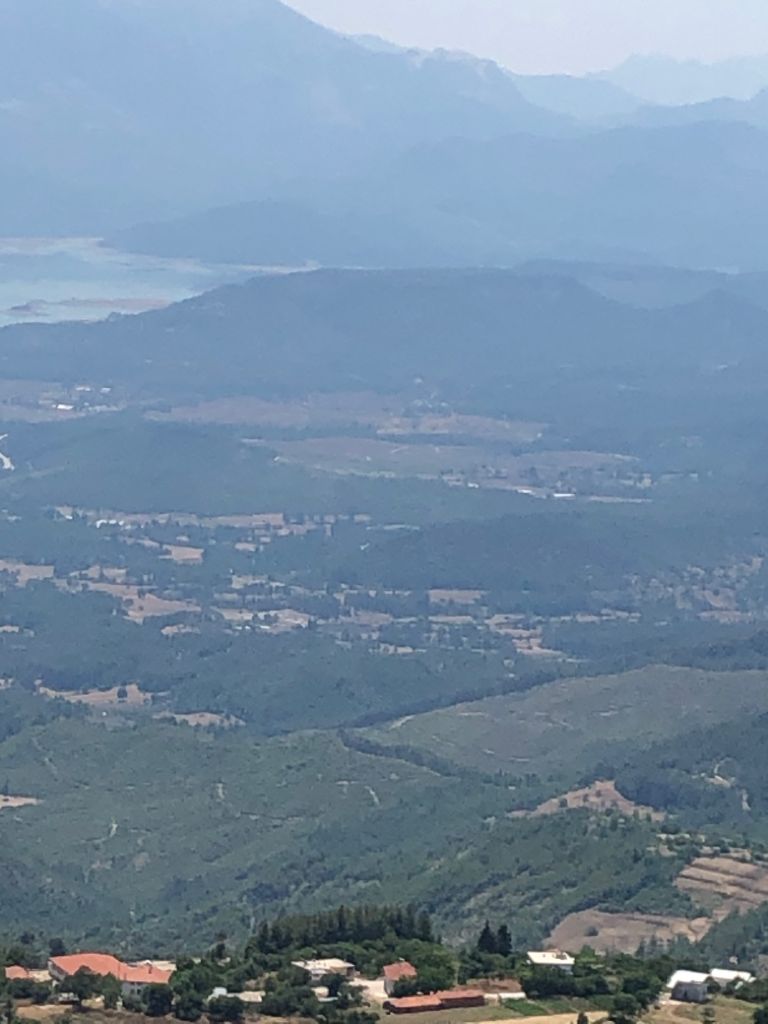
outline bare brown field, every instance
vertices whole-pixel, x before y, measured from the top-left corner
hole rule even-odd
[[[15,575],[19,586],[23,587],[33,580],[48,580],[54,578],[54,567],[49,565],[33,565],[10,559],[0,559],[0,571],[4,571]]]
[[[38,692],[49,698],[58,698],[73,703],[84,704],[93,707],[120,706],[141,707],[149,701],[149,695],[145,694],[137,684],[128,684],[125,688],[127,692],[126,698],[122,700],[118,697],[119,687],[106,690],[92,690],[84,693],[69,691],[59,691],[41,686],[37,688]]]
[[[689,1024],[693,1022],[697,1024],[701,1021],[701,1006],[669,1001],[663,1001],[659,1007],[648,1012],[642,1019],[650,1024]],[[755,1005],[744,1001],[720,996],[714,999],[713,1006],[718,1024],[752,1024]]]
[[[685,919],[658,915],[626,914],[616,914],[593,910],[588,910],[569,915],[553,930],[548,938],[548,944],[577,953],[585,944],[602,953],[617,951],[634,953],[643,941],[647,942],[653,939],[663,942],[679,937],[686,937],[692,942],[696,942],[706,934],[713,922],[708,918]]]
[[[664,814],[647,807],[635,803],[622,795],[617,789],[614,780],[597,781],[588,787],[571,791],[542,803],[529,815],[535,817],[556,814],[566,810],[587,809],[598,812],[617,811],[629,817],[636,812],[645,816],[650,815],[653,820],[660,821],[664,819]]]
[[[676,885],[682,890],[689,893],[696,901],[714,911],[717,919],[735,911],[743,913],[760,906],[768,901],[768,866],[752,862],[745,856],[699,857],[685,868],[676,881]]]
[[[78,581],[74,584],[62,581],[60,585],[62,589],[69,590],[86,589],[107,594],[122,602],[127,618],[142,624],[147,618],[168,616],[181,613],[200,613],[200,606],[190,602],[167,599],[148,592],[143,589],[131,584],[116,583],[97,581]]]
[[[179,406],[168,413],[152,414],[152,419],[202,423],[289,428],[306,430],[356,426],[376,430],[380,435],[396,437],[410,435],[439,436],[458,436],[493,442],[531,443],[540,437],[545,425],[537,422],[517,421],[459,414],[410,413],[410,399],[405,396],[384,396],[369,392],[346,392],[335,394],[311,394],[301,401],[270,402],[248,396],[230,397],[188,406]]]
[[[89,1001],[84,1010],[80,1012],[72,1005],[63,1004],[59,1005],[29,1005],[16,1007],[18,1015],[21,1019],[32,1021],[51,1022],[66,1017],[70,1017],[75,1021],[90,1024],[146,1024],[146,1019],[143,1015],[122,1011],[107,1011],[100,1007],[101,1000]]]
[[[204,549],[189,546],[179,545],[166,545],[164,549],[166,553],[161,557],[171,560],[178,564],[201,564],[204,556]]]
[[[577,950],[588,944],[600,952],[619,951],[634,952],[642,941],[654,939],[663,942],[682,936],[693,942],[700,941],[715,924],[733,912],[744,913],[768,902],[768,866],[751,862],[745,854],[741,856],[699,857],[681,872],[676,881],[678,887],[691,895],[702,911],[702,915],[694,919],[675,918],[660,915],[618,914],[589,910],[569,915],[553,931],[549,937],[550,943],[564,949]]]
[[[63,1005],[17,1005],[15,1009],[18,1017],[23,1020],[34,1021],[53,1021],[63,1018],[70,1013],[70,1007]]]
[[[15,809],[26,806],[37,805],[41,802],[38,798],[7,795],[0,795],[0,811],[8,809]]]

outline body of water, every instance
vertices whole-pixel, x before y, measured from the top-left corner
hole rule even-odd
[[[188,298],[223,284],[238,282],[265,270],[261,268],[220,264],[206,265],[192,260],[166,259],[126,253],[100,246],[98,238],[0,238],[0,327],[14,323],[98,320],[115,313],[135,313],[157,308]]]

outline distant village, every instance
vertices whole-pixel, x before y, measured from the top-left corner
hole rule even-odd
[[[432,991],[418,991],[418,967],[403,958],[384,965],[377,977],[363,976],[354,963],[335,956],[290,960],[290,966],[301,983],[310,989],[320,1005],[336,1003],[344,986],[358,994],[354,1005],[364,1006],[375,1014],[414,1015],[489,1008],[490,1019],[499,1020],[499,1008],[508,1008],[510,1019],[531,1016],[528,1008],[533,996],[522,971],[519,978],[481,978],[474,982]],[[10,995],[16,997],[21,1019],[40,1020],[33,1012],[44,990],[48,1007],[59,1005],[63,1011],[94,1009],[105,1005],[105,996],[98,994],[100,982],[115,982],[119,997],[111,1009],[148,1007],[152,1002],[147,995],[168,992],[170,1009],[171,982],[178,969],[174,961],[149,959],[126,962],[111,954],[96,952],[50,956],[44,969],[11,964],[5,967],[5,978]],[[736,996],[758,983],[752,973],[731,968],[714,968],[708,971],[674,970],[654,1000],[655,1007],[707,1003],[718,993]],[[212,1012],[218,1003],[229,1007],[223,1018],[233,1020],[262,1015],[267,990],[248,983],[236,992],[214,983],[204,995],[204,1002]],[[542,979],[549,977],[551,990],[558,991],[557,975],[573,978],[578,968],[578,958],[560,950],[550,949],[525,953],[524,964],[541,989]],[[607,1012],[594,1019],[615,1019]],[[557,1014],[553,1011],[553,1024],[561,1024]],[[447,1013],[446,1017],[453,1021],[460,1019]],[[626,962],[634,959],[622,954]],[[87,978],[91,986],[81,984]],[[482,1018],[473,1015],[472,1022]]]

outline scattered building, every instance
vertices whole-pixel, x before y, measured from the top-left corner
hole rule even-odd
[[[525,1001],[527,997],[526,993],[521,990],[511,990],[489,993],[488,997],[491,1002],[503,1006],[508,1003],[518,1001]]]
[[[120,982],[123,996],[138,996],[151,984],[167,984],[173,973],[173,965],[165,962],[159,966],[150,960],[136,963],[125,963],[110,954],[86,953],[51,958],[48,963],[48,970],[52,980],[62,986],[80,970],[84,969],[103,977],[111,975]]]
[[[478,989],[456,988],[431,994],[388,999],[383,1005],[385,1010],[397,1014],[407,1014],[442,1010],[459,1009],[484,1006],[486,1001],[484,993]]]
[[[667,984],[671,999],[682,1002],[697,1003],[702,1003],[707,1000],[709,993],[708,988],[709,974],[705,973],[685,970],[679,970],[672,975]]]
[[[527,956],[529,961],[534,967],[547,968],[555,968],[567,973],[572,973],[575,961],[573,957],[566,953],[559,950],[547,950],[545,951],[528,951]]]
[[[312,983],[316,984],[329,974],[338,974],[349,980],[354,979],[356,972],[355,965],[337,958],[328,958],[326,959],[316,959],[292,961],[293,965],[306,971],[310,974]]]
[[[384,990],[388,996],[392,996],[394,992],[396,983],[404,979],[412,979],[417,977],[417,970],[411,963],[402,960],[396,963],[386,965],[383,969]]]
[[[672,1000],[681,1002],[700,1003],[707,1001],[713,983],[723,988],[729,985],[739,986],[753,982],[755,977],[747,972],[715,968],[708,973],[682,970],[676,971],[667,982],[667,989]]]
[[[261,1004],[265,994],[264,990],[249,990],[238,992],[230,993],[226,987],[215,987],[208,998],[208,1002],[218,998],[237,998],[246,1008],[258,1008]]]
[[[752,984],[756,979],[750,972],[716,968],[710,971],[710,978],[722,988],[731,985],[738,987],[744,984]]]

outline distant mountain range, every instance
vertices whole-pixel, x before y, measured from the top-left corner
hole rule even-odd
[[[452,137],[482,139],[514,130],[552,132],[570,131],[569,119],[534,107],[520,92],[511,76],[490,62],[467,61],[444,54],[377,53],[309,21],[276,0],[234,0],[223,5],[200,0],[12,0],[0,3],[0,234],[95,232],[146,217],[190,210],[263,194],[277,183],[368,170],[412,145]]]
[[[0,365],[4,376],[69,382],[106,381],[127,393],[176,401],[236,394],[279,399],[319,391],[372,391],[422,394],[477,411],[558,422],[571,433],[596,417],[618,432],[623,422],[674,423],[681,433],[686,419],[696,424],[689,432],[722,431],[727,417],[746,415],[753,398],[763,402],[768,391],[768,311],[720,288],[684,304],[646,310],[610,299],[565,274],[528,267],[520,271],[324,271],[258,278],[244,285],[226,287],[158,312],[112,319],[104,324],[23,325],[0,330]],[[710,422],[709,408],[719,409]]]
[[[703,67],[641,57],[601,76],[521,76],[467,54],[405,50],[380,40],[348,38],[315,24],[277,0],[67,0],[1,0],[0,16],[0,235],[105,235],[121,247],[156,254],[271,265],[374,267],[513,265],[530,259],[609,261],[762,271],[768,268],[768,90],[749,99],[715,99],[679,108],[647,104],[646,99],[675,99],[671,82],[689,82],[675,97],[710,97],[714,82],[727,83],[732,94],[751,95],[768,77],[760,59]],[[660,87],[656,98],[642,85],[647,77]]]
[[[748,124],[713,121],[654,127],[632,125],[559,139],[518,134],[484,141],[448,140],[415,148],[378,170],[343,181],[286,189],[282,195],[167,223],[137,228],[114,236],[119,245],[144,252],[259,263],[362,266],[469,265],[512,265],[528,259],[559,258],[604,262],[657,263],[704,268],[768,270],[768,134]]]
[[[634,55],[616,68],[600,73],[594,77],[620,87],[645,102],[666,105],[678,105],[695,104],[722,97],[746,100],[768,86],[768,55],[737,57],[710,63],[692,60],[685,61],[659,55]]]

